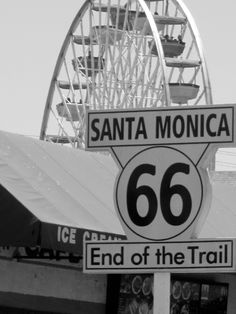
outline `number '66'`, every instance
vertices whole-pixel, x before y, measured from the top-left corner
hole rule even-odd
[[[178,226],[186,222],[191,212],[192,206],[192,201],[191,196],[188,190],[185,186],[179,184],[171,185],[172,179],[176,173],[181,173],[188,175],[190,171],[189,165],[185,163],[175,163],[168,167],[163,176],[160,186],[160,197],[159,201],[154,189],[147,185],[142,185],[137,187],[138,181],[142,175],[147,174],[152,176],[156,176],[156,166],[148,163],[144,163],[136,167],[133,171],[129,179],[127,187],[127,193],[126,197],[128,213],[132,222],[138,226],[149,226],[155,218],[159,207],[165,220],[169,225]],[[145,216],[141,216],[138,211],[137,204],[138,198],[142,196],[146,197],[148,204],[148,208]],[[182,199],[182,208],[178,215],[173,214],[173,208],[170,207],[173,206],[173,201],[171,204],[171,198],[177,194]]]

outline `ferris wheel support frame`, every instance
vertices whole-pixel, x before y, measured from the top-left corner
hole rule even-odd
[[[42,140],[46,139],[45,138],[46,129],[49,117],[50,110],[50,106],[52,101],[53,95],[55,88],[55,82],[59,72],[62,66],[65,55],[70,42],[70,39],[77,27],[79,23],[81,18],[83,17],[83,13],[91,1],[86,0],[75,17],[72,23],[66,36],[59,54],[55,68],[53,73],[47,98],[43,116],[43,122],[41,127],[40,138]],[[162,74],[163,80],[163,86],[165,93],[166,106],[171,105],[169,86],[167,80],[166,68],[165,59],[163,52],[161,48],[161,42],[158,31],[157,26],[153,17],[147,5],[144,0],[137,0],[140,5],[145,13],[151,28],[159,56]]]

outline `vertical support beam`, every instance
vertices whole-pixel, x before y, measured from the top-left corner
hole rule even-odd
[[[166,273],[165,272],[161,273],[154,273],[153,292],[154,301],[153,306],[153,314],[169,314],[170,312],[170,273]]]

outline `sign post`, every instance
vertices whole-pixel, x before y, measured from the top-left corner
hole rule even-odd
[[[153,286],[153,297],[154,295],[153,302],[153,314],[169,314],[170,312],[170,274],[169,272],[163,273],[156,272],[154,273]]]
[[[235,271],[234,258],[234,241],[230,239],[219,240],[209,239],[198,241],[197,238],[201,225],[208,213],[211,201],[211,187],[208,175],[207,168],[218,147],[226,146],[231,147],[235,146],[235,112],[233,104],[222,106],[206,106],[178,107],[155,109],[88,111],[87,119],[86,149],[99,151],[104,150],[110,151],[119,168],[119,172],[114,189],[114,202],[119,219],[128,238],[128,242],[114,243],[101,242],[97,243],[86,242],[84,248],[84,272],[154,272],[154,314],[168,314],[169,310],[170,272]]]

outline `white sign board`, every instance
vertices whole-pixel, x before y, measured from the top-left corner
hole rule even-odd
[[[132,146],[163,145],[209,143],[233,143],[234,139],[234,106],[201,106],[195,107],[178,107],[156,109],[144,109],[120,110],[89,111],[87,118],[87,127],[86,149],[101,150],[109,147]]]
[[[188,156],[175,148],[162,146],[155,146],[144,150],[134,156],[126,165],[124,170],[118,178],[115,199],[119,214],[124,223],[131,232],[147,240],[158,241],[162,241],[174,238],[181,234],[193,224],[201,208],[203,201],[203,192],[204,188],[201,176],[196,166]]]
[[[170,271],[171,273],[190,272],[230,272],[235,271],[235,240],[229,239],[215,240],[204,239],[200,240],[195,240],[180,242],[145,242],[136,243],[123,241],[119,242],[112,241],[100,242],[96,242],[88,241],[84,243],[84,249],[85,255],[83,260],[84,262],[83,268],[84,272],[93,273],[117,273],[148,272],[152,273],[157,271],[162,272]]]
[[[188,240],[198,235],[199,227],[204,221],[210,207],[211,197],[211,187],[206,168],[218,147],[227,146],[235,147],[235,109],[233,105],[207,106],[175,107],[147,109],[88,111],[87,116],[86,150],[109,150],[117,163],[119,170],[114,191],[114,201],[118,216],[129,241],[149,241]]]

